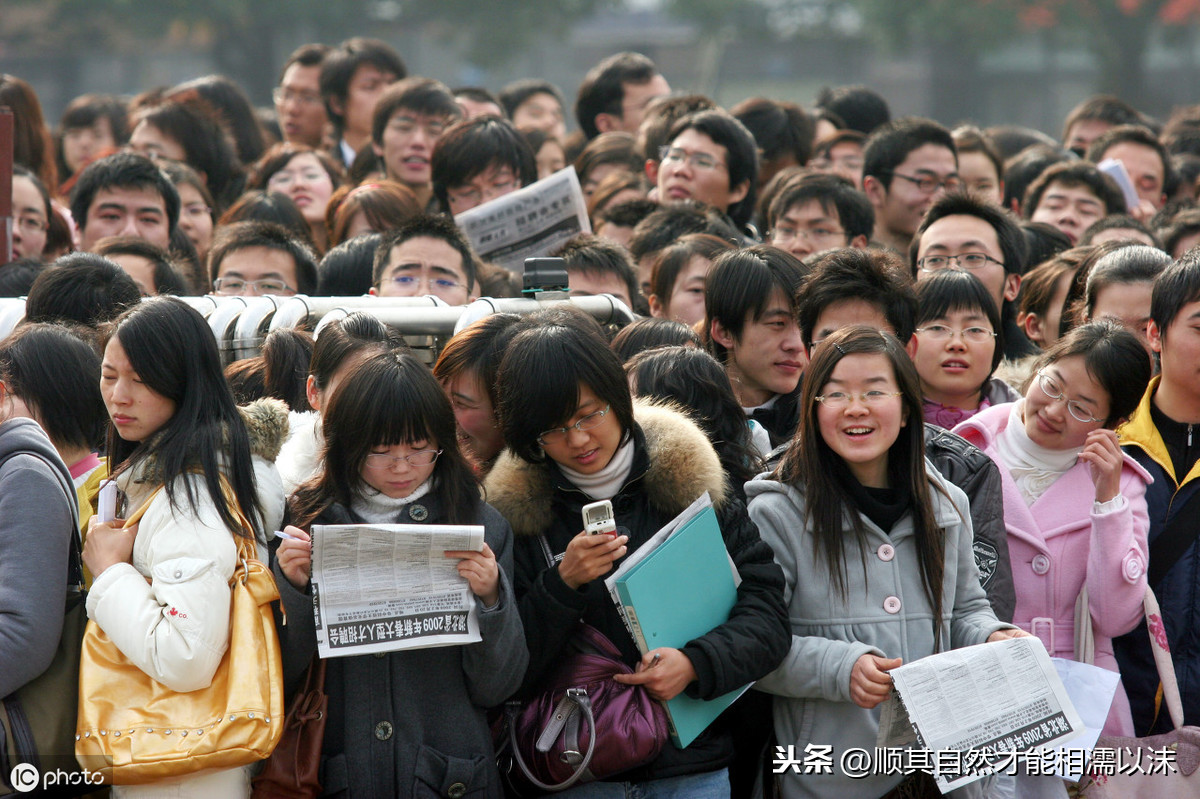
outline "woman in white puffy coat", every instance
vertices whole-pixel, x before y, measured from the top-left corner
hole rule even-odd
[[[84,549],[84,560],[96,578],[87,601],[88,614],[130,661],[168,688],[183,693],[208,686],[229,643],[230,587],[241,528],[222,494],[221,476],[225,476],[246,516],[254,523],[261,541],[264,511],[259,504],[248,433],[223,377],[216,344],[201,315],[179,300],[164,298],[146,301],[119,317],[104,349],[100,389],[111,420],[108,450],[115,478],[125,497],[117,515],[127,516],[152,499],[139,523],[123,529],[120,520],[105,524],[93,519]],[[151,785],[116,787],[117,797],[236,797],[249,795],[249,773],[243,768],[199,773]]]

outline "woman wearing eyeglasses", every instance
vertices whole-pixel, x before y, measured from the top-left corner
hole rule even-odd
[[[981,281],[969,272],[956,269],[941,269],[916,284],[918,310],[913,360],[921,380],[925,422],[949,429],[989,406],[1016,401],[1021,396],[1001,380],[992,377],[1003,356],[1002,328],[1000,314],[991,295]]]
[[[1014,623],[1042,639],[1051,656],[1082,659],[1075,650],[1076,606],[1081,590],[1087,589],[1086,617],[1080,602],[1078,623],[1094,632],[1094,664],[1117,672],[1110,639],[1134,629],[1141,617],[1148,555],[1146,488],[1152,477],[1120,449],[1115,429],[1136,407],[1152,375],[1149,357],[1136,336],[1114,322],[1095,322],[1074,329],[1040,357],[1022,400],[985,409],[953,430],[983,450],[1000,466],[1004,495],[1004,510],[1016,597]],[[1105,726],[1105,734],[1134,735],[1127,695],[1119,686]]]
[[[500,423],[508,446],[486,478],[487,497],[514,527],[517,593],[531,657],[521,696],[538,693],[566,651],[580,619],[603,633],[621,651],[621,659],[638,673],[615,679],[644,686],[652,698],[665,701],[685,691],[694,698],[713,699],[759,678],[777,666],[786,651],[788,638],[782,593],[783,576],[740,501],[726,487],[720,461],[702,430],[675,409],[633,402],[623,367],[592,319],[558,311],[533,320],[507,347],[497,379],[500,393]],[[680,648],[656,647],[642,657],[604,585],[604,576],[707,490],[712,496],[727,549],[742,580],[729,620]],[[725,717],[682,750],[668,740],[657,758],[601,781],[573,787],[559,796],[624,796],[633,784],[643,796],[729,797],[728,770],[735,745]],[[581,508],[587,503],[611,499],[617,532],[590,535],[582,531]]]
[[[499,799],[503,796],[485,712],[515,691],[525,670],[528,655],[512,588],[512,532],[505,520],[483,501],[472,468],[457,446],[454,414],[447,396],[426,366],[413,355],[393,351],[375,354],[356,367],[335,389],[323,414],[324,462],[322,471],[293,494],[290,507],[299,527],[289,526],[276,554],[278,582],[288,624],[279,627],[286,685],[294,685],[316,649],[310,586],[311,556],[309,529],[312,524],[456,524],[484,526],[483,552],[446,551],[474,594],[479,607],[480,643],[328,659],[324,690],[329,698],[320,771],[324,796],[383,797],[451,795]]]

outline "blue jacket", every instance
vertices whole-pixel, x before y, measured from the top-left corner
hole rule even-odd
[[[1186,724],[1200,724],[1200,547],[1194,541],[1157,585],[1150,585],[1158,598],[1178,680]],[[1150,523],[1148,540],[1153,558],[1154,543],[1168,521],[1188,505],[1200,501],[1192,496],[1200,489],[1200,460],[1182,480],[1175,474],[1171,458],[1150,414],[1150,403],[1158,384],[1157,376],[1150,384],[1137,409],[1128,422],[1119,429],[1122,447],[1155,478],[1145,493]],[[1172,727],[1169,715],[1156,699],[1159,679],[1152,655],[1145,619],[1133,631],[1113,640],[1114,650],[1131,707],[1136,733],[1140,736],[1169,731]],[[1200,505],[1185,511],[1194,514],[1200,512]]]

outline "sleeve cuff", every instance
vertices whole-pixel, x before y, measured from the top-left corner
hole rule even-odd
[[[1105,502],[1094,501],[1092,509],[1092,515],[1105,515],[1117,512],[1122,511],[1128,506],[1128,501],[1123,494],[1119,493],[1113,498]]]

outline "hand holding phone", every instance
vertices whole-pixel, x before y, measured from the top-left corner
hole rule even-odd
[[[584,505],[581,512],[585,532],[590,535],[602,533],[616,533],[616,527],[612,504],[610,500],[602,500]]]

